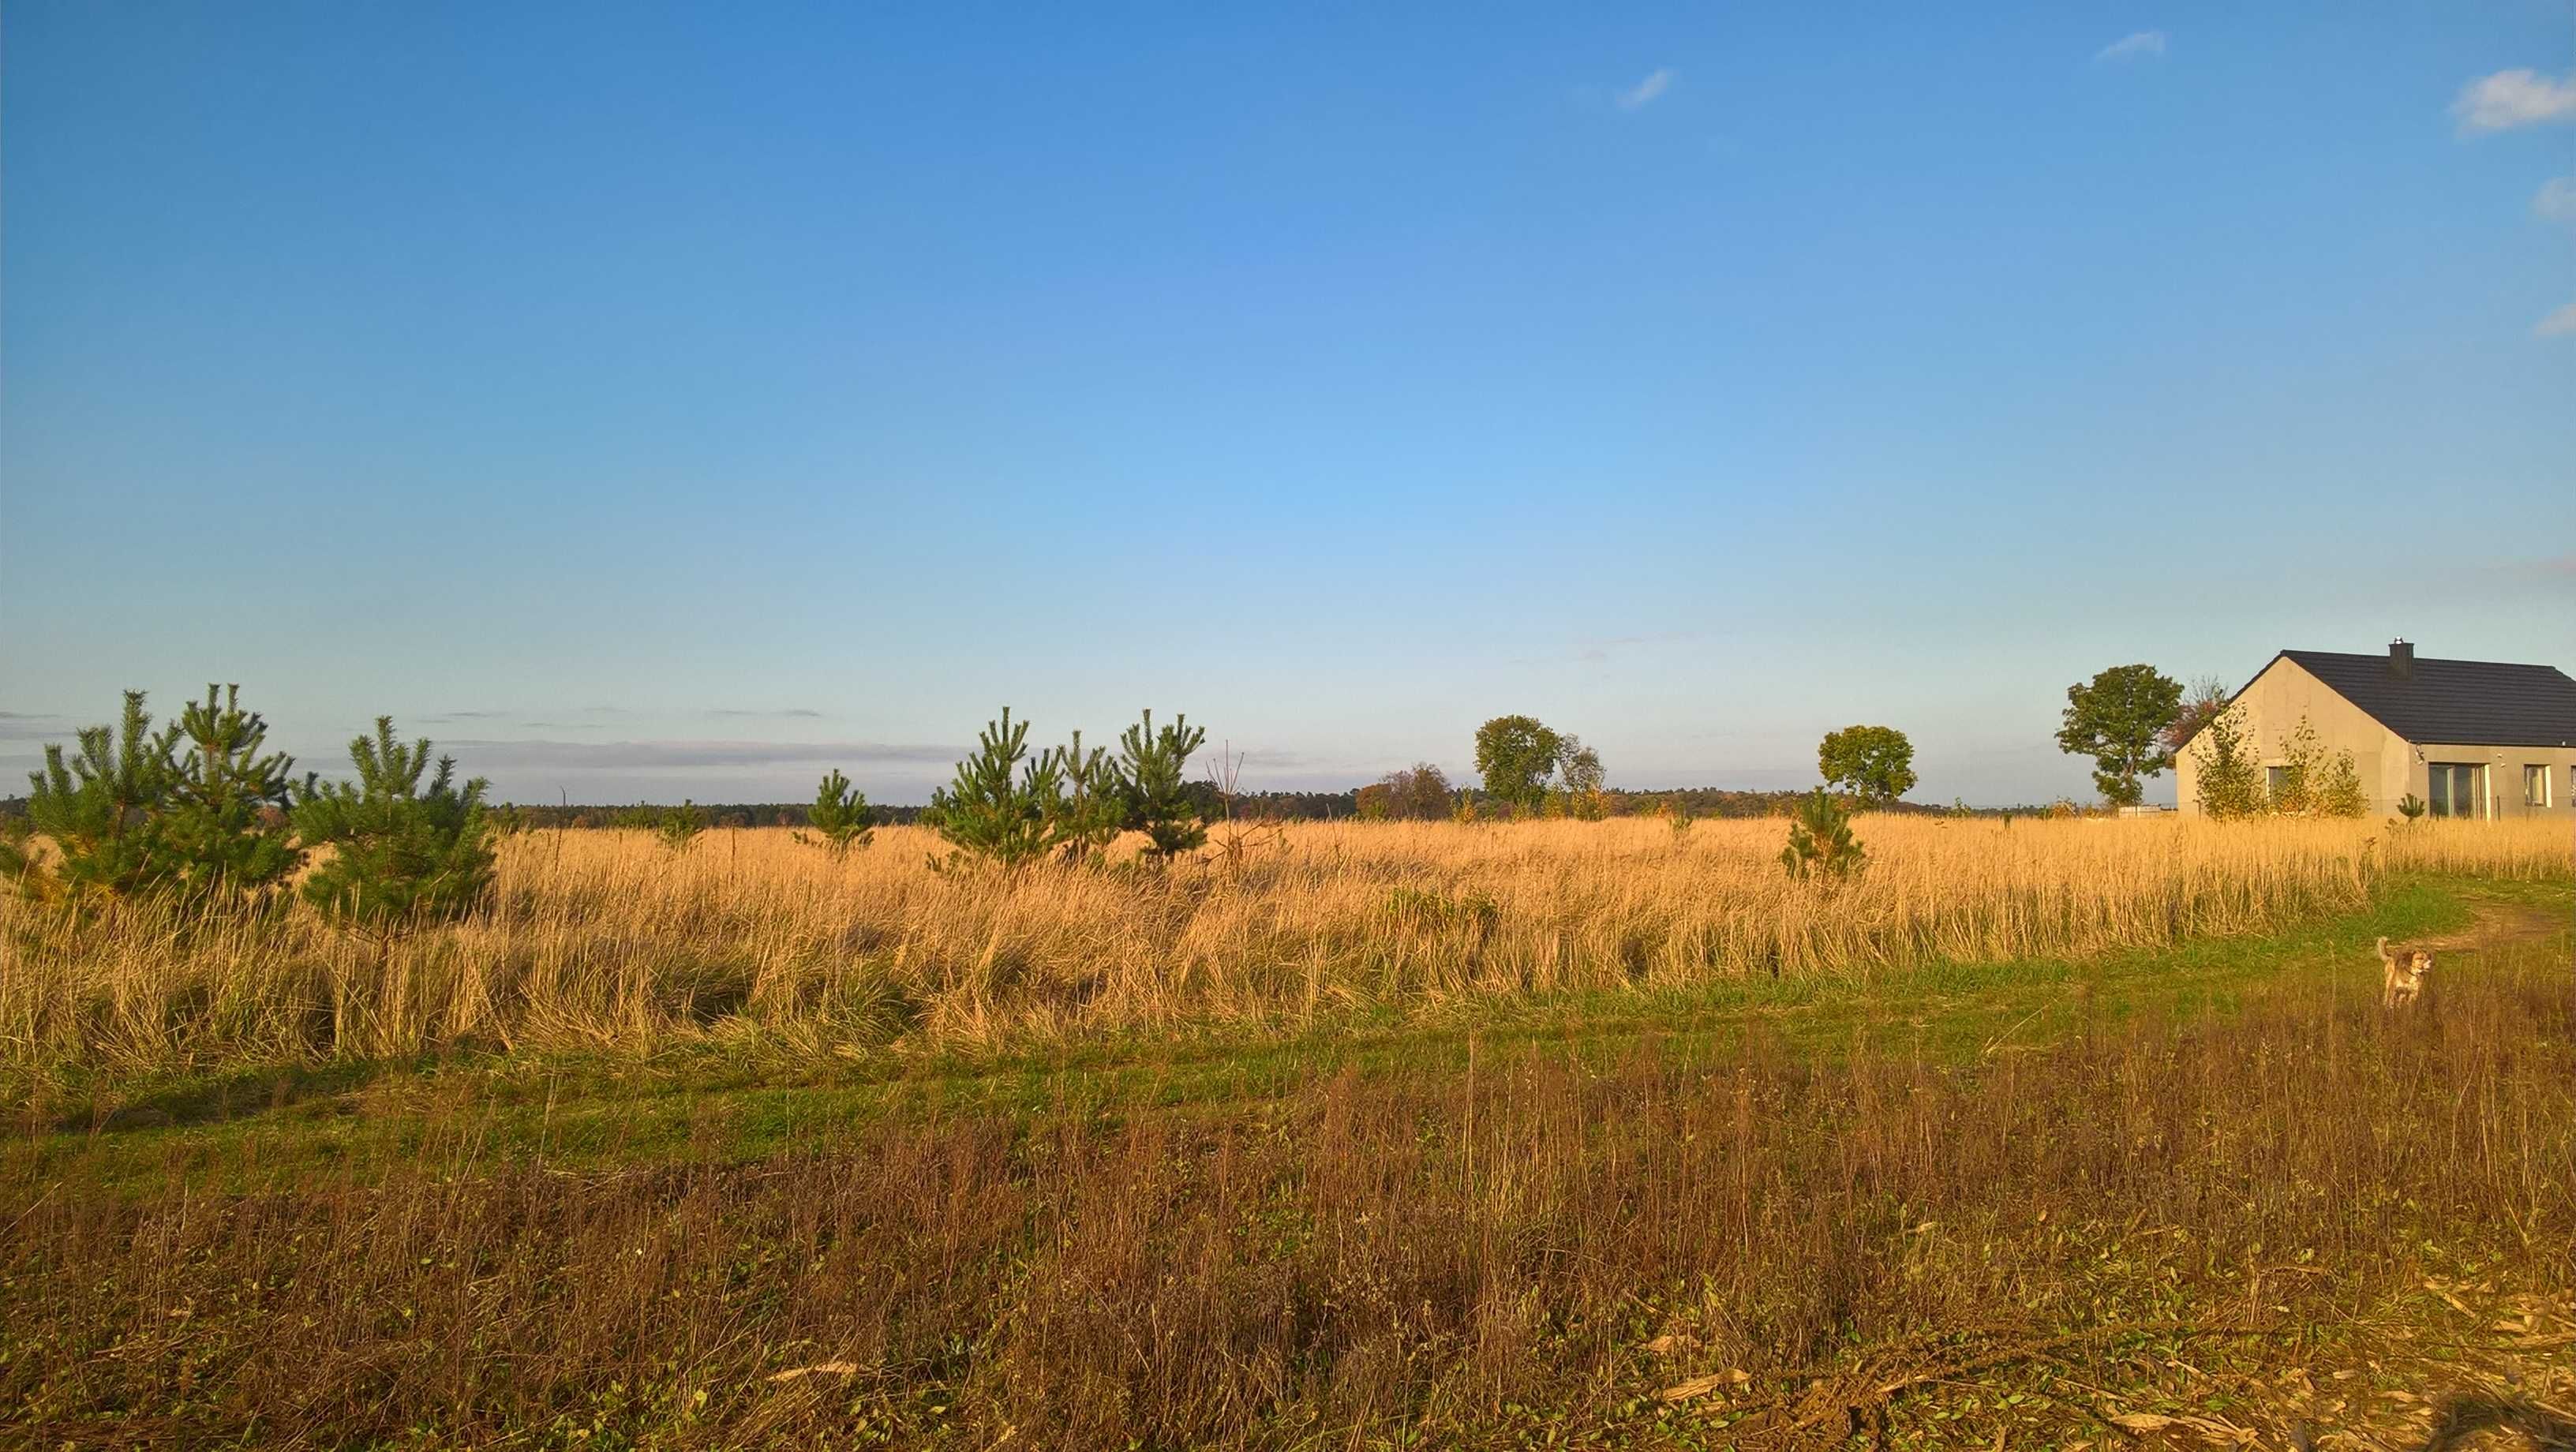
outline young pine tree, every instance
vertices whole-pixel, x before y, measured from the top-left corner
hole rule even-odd
[[[835,857],[845,856],[850,850],[867,848],[872,837],[872,814],[863,794],[857,791],[837,768],[822,778],[814,805],[808,811],[808,822],[816,834],[794,833],[797,842],[821,845]]]
[[[291,837],[286,813],[293,760],[283,752],[263,753],[267,728],[260,714],[239,709],[237,685],[218,690],[210,683],[205,701],[185,706],[176,733],[185,750],[176,755],[172,788],[158,818],[155,835],[171,861],[173,887],[192,901],[209,906],[264,905],[282,902],[285,878],[301,865],[304,853]]]
[[[679,806],[660,809],[653,817],[653,828],[662,846],[675,856],[684,855],[708,826],[708,813],[694,804],[693,800],[685,799]]]
[[[1147,709],[1139,725],[1131,726],[1121,736],[1121,755],[1113,770],[1124,802],[1125,828],[1144,833],[1150,840],[1145,854],[1154,861],[1166,863],[1179,854],[1194,851],[1206,843],[1208,832],[1201,801],[1185,777],[1188,758],[1204,744],[1205,729],[1189,727],[1183,714],[1157,731]]]
[[[1079,731],[1075,731],[1069,746],[1052,751],[1063,791],[1047,804],[1052,837],[1061,845],[1065,862],[1076,865],[1097,861],[1126,826],[1126,803],[1116,765],[1107,761],[1105,749],[1096,747],[1085,753]]]
[[[87,727],[78,732],[78,754],[68,760],[59,744],[45,746],[43,769],[30,774],[29,827],[54,845],[54,859],[40,862],[21,844],[0,842],[0,869],[29,899],[69,906],[92,906],[150,891],[167,883],[173,863],[157,842],[159,814],[176,786],[178,774],[173,758],[179,738],[176,727],[153,734],[143,691],[126,691],[120,725]]]
[[[1012,870],[1045,857],[1057,844],[1061,815],[1054,805],[1062,795],[1063,783],[1056,751],[1046,751],[1033,761],[1027,760],[1027,722],[1013,722],[1007,706],[998,722],[988,722],[974,754],[958,764],[951,786],[934,791],[928,820],[955,850],[950,861],[973,857]]]
[[[425,792],[420,781],[429,761],[430,742],[424,738],[407,749],[395,736],[391,717],[379,717],[374,738],[357,737],[349,750],[358,781],[305,786],[295,809],[293,823],[308,845],[332,844],[334,851],[303,883],[302,896],[333,923],[386,938],[427,923],[464,917],[485,899],[494,878],[494,858],[482,798],[487,785],[480,777],[456,786],[453,758],[441,757]]]
[[[1804,880],[1812,876],[1830,879],[1846,878],[1865,864],[1866,854],[1851,832],[1848,812],[1821,787],[1801,800],[1792,821],[1788,842],[1779,858],[1790,877]]]

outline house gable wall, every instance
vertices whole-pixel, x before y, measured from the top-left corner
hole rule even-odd
[[[2429,762],[2484,764],[2487,814],[2497,817],[2536,815],[2576,817],[2576,747],[2418,744],[2405,741],[2297,663],[2278,657],[2237,695],[2234,704],[2246,726],[2248,746],[2263,767],[2285,764],[2283,746],[2303,715],[2311,722],[2326,753],[2351,750],[2374,815],[2396,815],[2398,801],[2407,796],[2427,798]],[[2199,812],[2195,750],[2187,747],[2175,764],[2179,807],[2185,815]],[[2524,768],[2537,764],[2548,771],[2547,806],[2531,807],[2524,803]]]
[[[2413,760],[2411,746],[2293,660],[2278,657],[2239,693],[2232,704],[2245,728],[2247,744],[2259,764],[2266,767],[2285,764],[2284,746],[2304,715],[2328,755],[2350,750],[2374,813],[2394,813],[2397,801],[2411,790],[2421,793],[2425,768]],[[2178,803],[2183,814],[2198,813],[2196,741],[2177,760]]]

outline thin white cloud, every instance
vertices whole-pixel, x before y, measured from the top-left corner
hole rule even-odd
[[[2167,49],[2167,34],[2159,30],[2146,30],[2132,33],[2102,48],[2093,58],[2097,63],[2112,62],[2128,62],[2163,57]]]
[[[1675,77],[1675,72],[1669,68],[1658,68],[1635,85],[1615,94],[1614,103],[1623,111],[1637,111],[1657,100],[1668,91]]]
[[[2452,113],[2463,133],[2491,132],[2554,121],[2576,120],[2576,75],[2556,80],[2527,68],[2516,68],[2489,75],[2466,85],[2452,104]]]
[[[467,769],[657,770],[841,764],[851,766],[949,765],[967,753],[955,746],[866,742],[776,742],[641,740],[596,743],[493,739],[441,742],[441,749],[452,749]]]
[[[2535,196],[2532,204],[2534,212],[2546,220],[2576,224],[2576,175],[2547,180]]]
[[[2576,302],[2572,302],[2551,313],[2534,326],[2533,332],[2536,337],[2576,336]]]

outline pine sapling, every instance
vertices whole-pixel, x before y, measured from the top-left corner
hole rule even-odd
[[[1189,727],[1184,714],[1157,730],[1147,709],[1139,723],[1122,734],[1120,758],[1113,768],[1124,802],[1125,828],[1145,834],[1150,839],[1144,855],[1158,863],[1166,863],[1179,854],[1194,851],[1205,844],[1209,830],[1199,797],[1185,777],[1188,758],[1204,744],[1205,729]]]
[[[238,708],[238,686],[225,687],[221,696],[210,683],[205,700],[185,707],[176,731],[187,749],[176,756],[176,773],[156,834],[171,858],[174,887],[193,902],[208,907],[263,906],[284,902],[284,881],[301,863],[305,852],[292,839],[285,810],[290,800],[291,756],[263,751],[267,727],[261,715]]]
[[[685,798],[679,806],[662,809],[658,814],[653,828],[662,846],[675,856],[685,854],[708,826],[708,813]]]
[[[1063,790],[1046,804],[1050,819],[1050,835],[1061,845],[1064,861],[1075,866],[1098,861],[1125,826],[1126,804],[1116,767],[1106,760],[1105,749],[1095,747],[1085,753],[1080,732],[1075,731],[1069,746],[1052,750]]]
[[[456,785],[453,758],[440,757],[426,791],[420,781],[429,764],[430,741],[424,739],[407,748],[396,737],[390,717],[379,717],[375,737],[357,737],[349,748],[357,780],[302,787],[292,820],[306,844],[332,846],[333,852],[302,883],[304,899],[335,924],[386,940],[423,925],[465,917],[486,899],[493,883],[494,861],[480,778]]]
[[[973,857],[1012,870],[1045,857],[1058,843],[1053,831],[1061,819],[1049,809],[1062,793],[1061,769],[1055,751],[1028,760],[1026,721],[1014,723],[1006,706],[998,722],[987,722],[975,753],[957,764],[952,785],[934,792],[927,820],[954,849],[950,862]]]
[[[1865,865],[1866,853],[1853,836],[1846,809],[1820,787],[1801,800],[1793,817],[1789,838],[1779,858],[1790,877],[1803,880],[1811,878],[1844,879]]]
[[[837,768],[822,778],[814,804],[808,811],[808,823],[815,831],[812,837],[801,831],[794,833],[797,842],[822,846],[837,859],[854,849],[866,849],[872,838],[872,813],[865,798]]]
[[[32,773],[27,825],[54,846],[50,860],[38,860],[25,842],[0,842],[0,870],[31,900],[84,908],[149,891],[168,882],[173,862],[157,843],[159,814],[177,784],[177,727],[153,734],[143,691],[126,691],[119,725],[87,727],[78,732],[78,754],[67,759],[61,744],[46,745],[43,769]]]

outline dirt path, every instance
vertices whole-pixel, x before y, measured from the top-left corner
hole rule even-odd
[[[2442,952],[2476,951],[2565,934],[2576,922],[2567,910],[2520,902],[2481,901],[2474,905],[2476,917],[2467,927],[2456,932],[2423,938],[2399,946]]]

